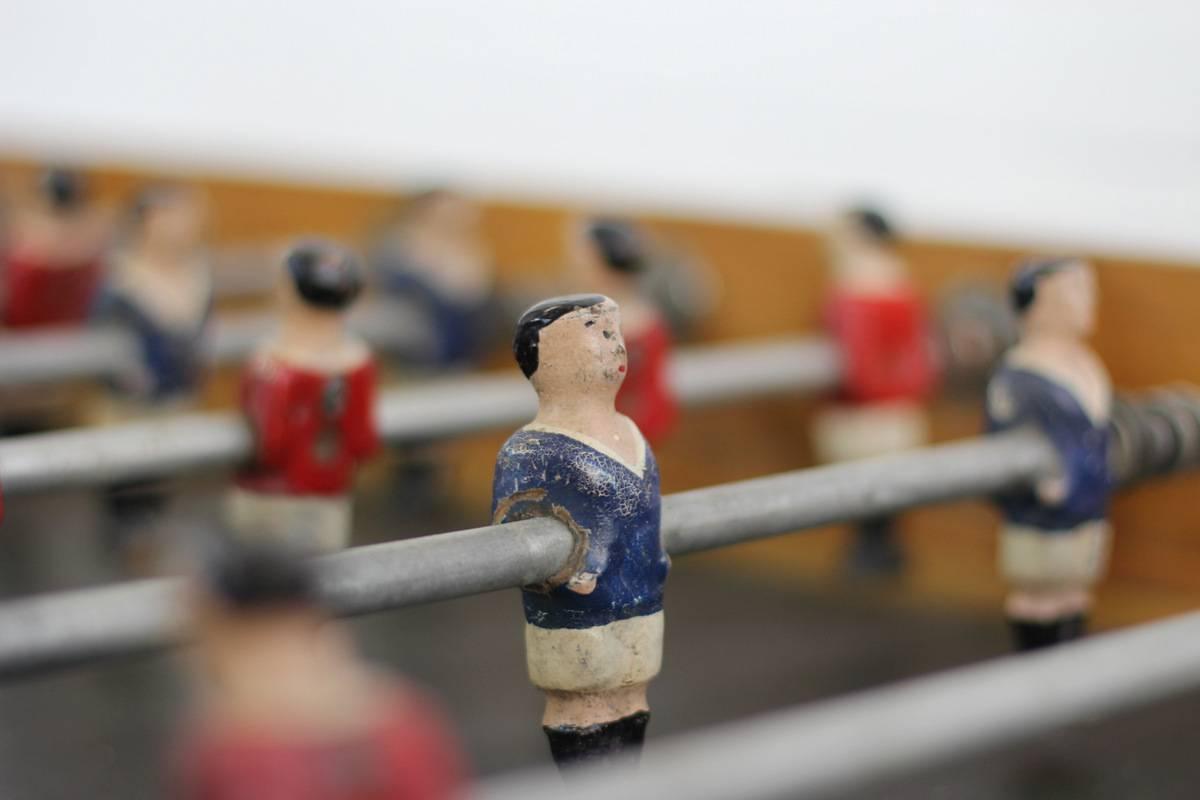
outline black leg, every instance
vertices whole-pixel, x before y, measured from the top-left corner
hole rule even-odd
[[[859,523],[854,532],[847,567],[852,575],[867,577],[892,576],[899,574],[903,568],[905,560],[902,546],[896,530],[895,518],[888,516],[868,519]]]
[[[544,727],[554,761],[562,769],[578,766],[604,763],[618,756],[640,754],[650,716],[647,710],[620,719],[581,728],[572,726]]]

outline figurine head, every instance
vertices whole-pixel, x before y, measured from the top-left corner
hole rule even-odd
[[[237,649],[269,627],[304,630],[313,628],[328,618],[320,599],[309,561],[283,545],[262,543],[249,544],[225,538],[207,560],[194,592],[196,621],[207,656],[218,665],[226,656],[238,656]]]
[[[572,265],[589,284],[602,289],[629,283],[645,272],[649,263],[644,237],[631,221],[613,218],[589,218],[578,225],[570,241],[569,256]]]
[[[1086,261],[1074,258],[1040,258],[1027,261],[1018,267],[1011,284],[1011,297],[1014,309],[1026,334],[1052,335],[1082,338],[1091,334],[1095,325],[1097,293],[1094,271]]]
[[[142,189],[135,198],[130,213],[132,231],[143,247],[165,253],[187,253],[199,246],[205,219],[205,209],[203,201],[195,191],[179,185],[159,185]]]
[[[69,169],[53,167],[42,172],[39,181],[39,193],[45,207],[53,213],[68,214],[82,208],[87,199],[87,188],[86,181],[80,173]]]
[[[534,305],[521,316],[515,334],[513,348],[518,365],[540,395],[547,393],[576,394],[582,392],[616,395],[627,369],[627,356],[620,328],[620,313],[615,302],[603,295],[584,294],[552,298]]]
[[[438,188],[421,192],[413,196],[404,206],[403,219],[406,226],[427,228],[448,236],[473,234],[479,225],[480,214],[476,205],[467,198],[451,190]]]
[[[359,261],[350,250],[334,242],[318,239],[309,239],[301,242],[292,247],[284,258],[286,280],[292,289],[288,294],[295,304],[314,311],[328,313],[340,313],[349,308],[363,289],[363,273]]]
[[[825,242],[835,279],[843,283],[865,286],[881,286],[892,285],[904,279],[902,268],[894,253],[899,238],[895,228],[879,210],[868,207],[856,207],[839,215],[827,230]]]

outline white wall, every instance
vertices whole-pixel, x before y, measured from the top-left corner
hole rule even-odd
[[[841,200],[869,194],[892,208],[916,231],[1200,259],[1200,3],[1162,0],[890,0],[827,2],[724,0],[449,0],[422,2],[339,0],[157,0],[4,0],[0,5],[0,150],[110,158],[137,163],[394,185],[449,177],[494,194],[633,203],[645,207],[781,220],[807,220]]]

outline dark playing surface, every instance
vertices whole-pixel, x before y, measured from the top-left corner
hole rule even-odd
[[[764,583],[687,559],[677,560],[667,594],[668,633],[664,672],[653,686],[647,748],[666,735],[775,708],[833,696],[1006,653],[1008,636],[998,619],[887,607],[848,588],[834,592]],[[180,658],[159,657],[122,661],[0,685],[0,799],[17,800],[84,798],[135,800],[160,797],[170,729],[182,706]],[[539,721],[541,700],[524,678],[520,597],[513,591],[377,615],[352,623],[367,654],[437,691],[458,725],[479,774],[550,762]],[[870,798],[1194,798],[1200,785],[1200,761],[1194,758],[1200,695],[1192,695],[1117,718],[1094,721],[1003,751],[968,759],[854,794],[855,800]],[[0,541],[0,576],[5,594],[94,582],[112,577],[94,501],[86,494],[14,501]],[[456,522],[405,523],[384,509],[363,510],[375,536],[452,528]],[[185,503],[201,515],[214,512],[212,496],[197,493]]]

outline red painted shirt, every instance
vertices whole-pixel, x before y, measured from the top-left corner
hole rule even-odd
[[[32,253],[13,250],[4,256],[3,276],[4,292],[3,325],[9,328],[26,328],[81,323],[88,317],[101,278],[101,267],[98,259],[92,259],[68,266],[48,266]]]
[[[428,700],[409,690],[402,690],[379,722],[362,734],[330,740],[282,737],[248,729],[218,728],[197,731],[180,752],[176,772],[174,797],[178,800],[455,800],[466,796],[465,764],[458,744],[439,710]]]
[[[374,362],[369,360],[346,374],[330,374],[302,369],[270,356],[260,356],[248,363],[242,380],[242,407],[256,434],[255,460],[236,478],[239,486],[248,490],[272,494],[337,496],[348,492],[356,466],[377,451],[379,443],[374,418],[376,372]]]
[[[669,367],[672,345],[669,331],[662,318],[656,318],[652,323],[624,339],[628,355],[628,371],[616,399],[617,410],[631,418],[651,444],[657,444],[673,429],[678,415],[678,406],[669,379]]]
[[[938,366],[934,357],[924,305],[915,292],[906,289],[887,294],[835,292],[827,310],[827,325],[841,352],[844,372],[840,395],[843,400],[853,403],[872,403],[903,400],[919,401],[928,398],[938,379]]]

